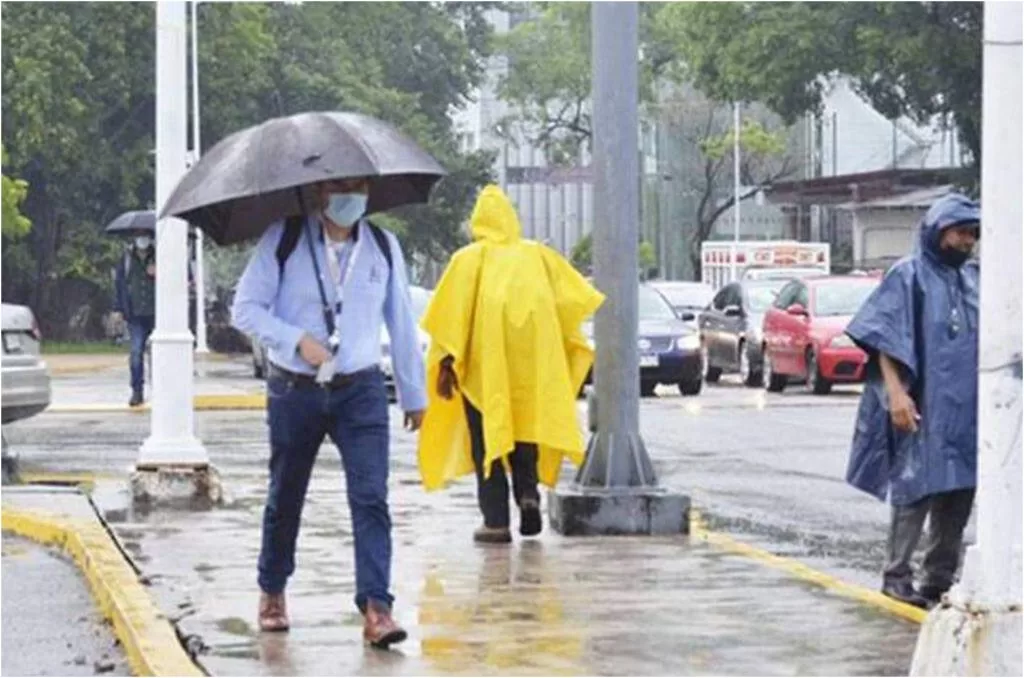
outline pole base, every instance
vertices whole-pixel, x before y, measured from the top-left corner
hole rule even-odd
[[[2,479],[0,482],[3,486],[20,484],[21,480],[19,472],[19,465],[17,457],[4,454],[0,459],[2,463]]]
[[[689,530],[689,511],[691,502],[689,496],[651,488],[643,488],[635,491],[625,490],[595,490],[575,487],[554,490],[548,494],[549,519],[552,529],[565,536],[638,535],[670,535],[687,534]]]
[[[222,504],[224,500],[224,494],[219,472],[212,466],[168,466],[138,466],[129,478],[133,505],[138,508],[179,508],[195,510],[206,510]]]
[[[932,611],[922,628],[915,651],[910,676],[1022,676],[1022,612],[1019,606],[998,610],[987,610],[960,603],[946,604]]]

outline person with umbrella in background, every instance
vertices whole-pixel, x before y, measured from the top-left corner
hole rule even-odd
[[[921,223],[916,251],[893,266],[847,327],[846,334],[869,355],[866,387],[861,399],[847,473],[848,483],[892,504],[887,563],[884,570],[882,592],[892,598],[924,609],[938,603],[954,582],[959,565],[964,532],[971,513],[977,479],[977,439],[979,270],[971,255],[980,234],[980,207],[976,202],[956,193],[940,198],[929,210]],[[915,587],[911,561],[927,520],[928,530],[921,585]]]
[[[190,220],[220,245],[261,236],[236,290],[232,311],[232,324],[268,347],[267,404],[271,446],[269,487],[258,566],[259,601],[258,620],[261,631],[284,631],[290,628],[284,589],[295,568],[295,549],[308,483],[320,445],[328,435],[340,450],[345,473],[355,552],[356,605],[364,616],[364,640],[373,647],[386,648],[408,636],[393,618],[390,585],[392,546],[387,490],[389,445],[388,400],[380,367],[380,331],[383,322],[389,331],[398,396],[408,430],[419,430],[427,401],[423,360],[409,294],[405,260],[397,238],[366,220],[366,214],[405,204],[424,202],[444,170],[429,156],[391,126],[367,116],[344,113],[306,113],[270,121],[228,137],[209,151],[181,181],[162,212]]]
[[[144,355],[147,343],[155,325],[155,306],[156,268],[153,213],[148,211],[149,219],[145,218],[146,212],[129,212],[118,218],[107,227],[106,232],[132,236],[115,270],[115,325],[123,321],[127,323],[130,340],[130,384],[132,393],[129,402],[130,407],[140,406],[144,401]]]

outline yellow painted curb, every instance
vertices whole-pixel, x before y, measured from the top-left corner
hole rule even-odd
[[[40,543],[59,546],[71,556],[85,576],[100,612],[112,625],[116,636],[126,653],[134,676],[201,676],[205,675],[194,663],[181,645],[173,627],[153,602],[133,570],[99,521],[75,521],[8,509],[2,508],[2,529]]]
[[[94,490],[98,476],[90,473],[61,473],[39,472],[23,472],[18,474],[21,483],[28,485],[43,485],[74,486],[82,488],[87,494]]]
[[[222,394],[200,395],[195,396],[193,400],[193,409],[198,411],[235,410],[263,410],[266,406],[266,396],[262,393],[250,394]],[[121,412],[142,414],[150,412],[151,408],[149,403],[136,407],[113,403],[93,403],[89,404],[55,405],[48,408],[45,412],[57,414],[94,413],[117,413]]]
[[[699,513],[691,508],[690,532],[691,536],[723,549],[786,572],[795,577],[814,584],[839,595],[879,608],[908,621],[920,624],[927,618],[927,611],[898,602],[876,591],[844,582],[837,578],[818,571],[796,560],[776,555],[769,552],[741,542],[725,534],[709,531],[706,527]]]

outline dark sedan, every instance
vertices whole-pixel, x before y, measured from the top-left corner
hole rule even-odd
[[[675,385],[683,395],[697,395],[702,387],[702,368],[699,336],[692,326],[678,318],[672,307],[662,295],[650,286],[641,285],[639,289],[638,308],[639,323],[638,335],[641,393],[644,397],[652,397],[658,384]],[[583,329],[593,345],[593,326],[588,323]]]
[[[765,312],[770,307],[779,291],[789,281],[785,279],[766,279],[762,280],[745,280],[729,284],[718,291],[708,308],[701,314],[699,320],[704,369],[704,380],[709,383],[716,383],[723,373],[738,373],[746,386],[757,387],[761,386],[763,355],[762,324]]]

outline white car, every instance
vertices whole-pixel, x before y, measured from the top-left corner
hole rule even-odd
[[[40,356],[40,335],[34,315],[28,307],[2,303],[2,424],[31,417],[47,408],[51,400],[50,374],[47,366]]]

